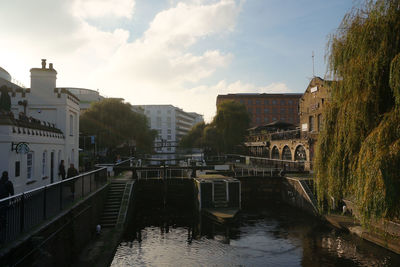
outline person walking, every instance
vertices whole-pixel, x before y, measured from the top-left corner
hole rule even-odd
[[[66,176],[65,166],[64,164],[64,160],[61,160],[59,167],[58,174],[62,181],[63,180],[64,180]]]
[[[75,168],[73,163],[71,163],[69,168],[68,169],[67,174],[67,178],[70,178],[78,175],[79,174],[76,168]]]
[[[2,176],[0,180],[0,199],[8,197],[14,195],[14,189],[13,185],[11,181],[9,181],[8,173],[7,171],[3,171]]]

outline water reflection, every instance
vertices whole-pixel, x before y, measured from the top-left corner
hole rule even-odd
[[[190,212],[157,210],[153,211],[139,211],[134,222],[130,226],[124,240],[118,248],[111,266],[262,266],[400,266],[400,256],[369,243],[349,234],[339,232],[327,227],[313,218],[289,207],[274,205],[260,210],[250,210],[242,211],[238,220],[230,225],[220,225]]]

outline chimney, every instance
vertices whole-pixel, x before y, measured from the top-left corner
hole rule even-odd
[[[41,62],[42,66],[42,69],[45,69],[46,67],[46,59],[42,59],[42,64]]]
[[[53,63],[49,63],[49,69],[52,70],[53,68]]]

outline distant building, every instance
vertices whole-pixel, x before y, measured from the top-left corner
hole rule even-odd
[[[177,145],[181,138],[186,135],[195,124],[203,121],[203,116],[197,113],[191,112],[186,112],[179,108],[172,105],[142,105],[138,106],[132,106],[142,108],[150,123],[150,128],[158,131],[158,135],[156,138],[156,146],[155,151],[160,155],[158,156],[165,159],[174,157],[170,154],[175,154]]]
[[[42,68],[31,68],[31,88],[26,89],[13,83],[10,76],[4,69],[0,69],[0,88],[8,92],[11,100],[11,112],[0,111],[0,171],[8,171],[10,178],[14,185],[16,193],[18,193],[58,181],[58,168],[60,161],[64,159],[66,170],[71,162],[78,168],[79,161],[78,154],[79,130],[79,99],[65,88],[56,88],[57,73],[52,64],[46,65],[46,60],[42,60]]]
[[[310,160],[313,160],[314,156],[315,148],[315,144],[317,140],[319,132],[322,130],[323,124],[323,111],[325,108],[327,103],[331,102],[331,90],[330,85],[333,81],[327,81],[319,77],[314,77],[310,82],[306,90],[300,100],[299,106],[300,122],[301,130],[303,134],[301,135],[307,137],[310,143],[309,150]]]
[[[80,102],[80,109],[81,113],[88,109],[92,103],[97,102],[98,102],[104,99],[104,97],[100,95],[98,91],[89,89],[81,88],[64,88],[79,98]]]
[[[239,102],[245,105],[251,117],[251,126],[255,126],[264,125],[276,121],[288,122],[296,125],[299,123],[298,106],[299,100],[302,94],[287,93],[285,94],[268,94],[264,93],[260,94],[242,93],[237,94],[217,95],[217,105],[224,101],[231,100]]]
[[[282,122],[277,122],[261,126],[250,128],[245,144],[248,148],[250,153],[255,156],[259,156],[269,158],[276,160],[304,162],[304,167],[307,171],[313,169],[312,163],[314,159],[315,146],[319,133],[322,129],[323,125],[323,111],[327,105],[331,100],[331,91],[330,86],[333,81],[326,81],[318,77],[314,77],[310,82],[307,88],[299,101],[299,107],[300,127]]]

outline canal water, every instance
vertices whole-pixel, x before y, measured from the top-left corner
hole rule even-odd
[[[236,221],[228,225],[217,224],[210,220],[187,211],[177,210],[156,210],[152,209],[138,211],[134,220],[130,224],[122,242],[118,247],[111,266],[115,267],[120,266],[400,266],[400,256],[350,234],[339,231],[332,228],[301,211],[281,203],[274,203],[262,208],[242,210]]]

